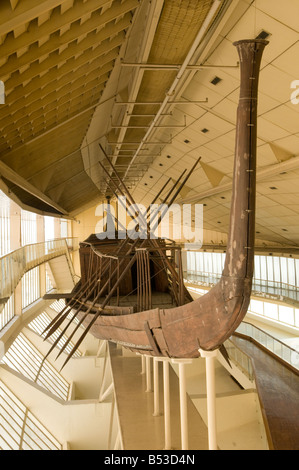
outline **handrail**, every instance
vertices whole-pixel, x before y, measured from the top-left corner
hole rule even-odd
[[[261,279],[253,277],[253,285],[258,284],[260,283],[262,288],[264,284],[265,285],[269,287],[275,287],[287,290],[295,291],[298,290],[298,286],[297,286],[293,284],[289,284],[281,281],[277,281]],[[213,278],[218,279],[222,278],[220,273],[216,273],[204,271],[197,272],[189,270],[184,273],[188,276],[192,276],[193,275],[205,278]],[[206,283],[205,279],[201,281]]]
[[[62,239],[56,239],[40,243],[27,245],[16,250],[0,258],[0,301],[0,313],[2,310],[6,302],[13,293],[24,274],[30,270],[52,259],[65,254],[68,256],[70,250],[77,250],[78,242],[77,238],[64,238]]]
[[[251,357],[243,351],[229,339],[224,342],[224,344],[229,356],[229,360],[235,364],[251,382],[254,382],[254,375]]]
[[[236,333],[252,338],[256,342],[276,356],[289,365],[294,369],[299,370],[299,352],[290,346],[286,344],[277,338],[276,338],[269,333],[254,325],[250,323],[243,321],[236,330]]]

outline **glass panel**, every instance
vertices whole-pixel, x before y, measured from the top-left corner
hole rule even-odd
[[[260,257],[258,256],[254,256],[254,275],[255,279],[261,279],[260,266]]]
[[[278,320],[278,308],[277,304],[274,304],[266,302],[264,304],[264,315],[268,317],[273,319]]]
[[[254,313],[256,313],[262,315],[263,315],[264,311],[263,310],[263,303],[264,302],[251,299],[249,307],[249,310]]]
[[[279,321],[289,324],[293,326],[295,324],[294,315],[294,308],[281,305],[279,305]]]
[[[215,259],[216,273],[221,275],[223,268],[222,257],[221,253],[215,253]]]
[[[54,218],[52,217],[46,216],[44,217],[45,231],[45,241],[52,240],[55,238],[54,233]]]
[[[207,273],[211,273],[213,272],[212,267],[212,253],[205,253],[205,270]]]
[[[198,255],[199,255],[197,259],[198,263],[197,265],[197,269],[199,273],[204,271],[204,257],[202,252],[199,252]]]
[[[273,269],[273,258],[271,256],[267,256],[266,258],[267,266],[267,271],[268,281],[272,281],[274,280]]]
[[[5,254],[9,253],[10,249],[10,201],[8,197],[0,190],[0,257],[4,256]]]
[[[295,260],[292,258],[287,258],[288,276],[288,284],[295,286],[296,282],[295,281]]]
[[[61,238],[67,238],[68,236],[68,221],[64,219],[61,219],[60,224]]]
[[[280,257],[281,271],[281,282],[288,284],[288,274],[287,263],[287,259],[282,257]]]
[[[260,279],[264,281],[268,280],[267,279],[267,257],[265,256],[261,256],[260,259]]]
[[[298,327],[299,327],[299,309],[295,309],[295,326]]]
[[[277,282],[281,282],[280,262],[280,261],[279,257],[273,257],[274,276],[274,280]]]
[[[195,253],[193,252],[189,252],[189,270],[193,273],[195,273]]]
[[[299,287],[299,259],[295,259],[296,273],[296,286]]]
[[[37,221],[36,214],[27,211],[21,210],[21,240],[22,246],[38,242],[37,241]]]

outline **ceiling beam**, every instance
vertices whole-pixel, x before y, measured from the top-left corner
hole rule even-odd
[[[116,47],[105,55],[101,48],[98,52],[94,51],[82,55],[76,60],[72,60],[67,63],[60,68],[59,72],[59,76],[62,77],[67,74],[71,73],[72,81],[77,77],[76,70],[83,65],[88,63],[91,59],[95,60],[97,57],[97,62],[98,72],[99,76],[105,74],[109,73],[113,68],[113,64],[118,55],[119,51],[118,47]],[[3,119],[7,120],[13,114],[10,108],[5,108],[2,115]],[[25,98],[24,104],[25,102],[27,104],[31,102]],[[57,76],[57,70],[53,71],[54,76]],[[37,78],[36,83],[38,87],[39,81]],[[20,108],[19,103],[17,107],[18,112]],[[22,113],[24,116],[24,109],[22,109]],[[84,68],[80,70],[84,73]],[[44,94],[41,90],[41,96]]]
[[[36,43],[31,46],[26,53],[24,53],[20,58],[15,55],[10,56],[6,63],[0,67],[0,76],[5,77],[19,70],[23,67],[28,66],[37,60],[51,54],[56,50],[56,58],[58,63],[68,59],[95,45],[99,45],[105,41],[108,42],[111,37],[121,31],[120,26],[117,22],[116,24],[103,27],[99,32],[89,35],[79,43],[72,41],[70,43],[64,42],[60,39],[59,44],[67,47],[63,52],[58,53],[57,41],[48,41],[42,45]],[[125,25],[123,29],[124,29],[128,26]],[[79,29],[77,33],[79,35]]]
[[[108,74],[101,76],[97,73],[98,77],[89,80],[89,77],[82,77],[82,80],[78,81],[77,85],[63,87],[60,91],[56,92],[55,91],[45,97],[37,99],[32,103],[26,105],[14,113],[9,115],[12,122],[12,126],[17,127],[21,125],[22,119],[26,123],[31,120],[32,114],[39,111],[39,115],[44,114],[49,107],[56,106],[72,99],[80,95],[84,96],[85,92],[97,87],[101,84],[104,84],[108,78]],[[4,118],[0,120],[0,127],[5,125],[8,119]]]
[[[103,83],[100,83],[95,86],[89,88],[91,89],[85,89],[83,93],[79,93],[75,94],[62,102],[53,102],[49,104],[43,109],[37,109],[30,118],[31,119],[30,123],[34,134],[35,127],[39,125],[43,121],[47,127],[48,121],[52,115],[58,118],[61,113],[66,110],[76,107],[80,111],[83,103],[89,100],[91,101],[91,98],[99,96],[104,87]],[[13,133],[16,127],[18,128],[18,132],[21,136],[23,130],[27,125],[28,119],[27,115],[15,123],[12,124],[3,129],[2,133],[8,141],[10,136],[11,131]]]
[[[60,69],[59,79],[55,70],[51,71],[45,76],[35,78],[24,87],[21,86],[15,89],[11,95],[9,95],[6,101],[7,105],[3,109],[3,113],[0,107],[0,115],[8,116],[10,113],[10,109],[21,109],[27,102],[27,98],[29,99],[33,93],[37,93],[42,86],[44,96],[56,90],[58,90],[64,86],[72,83],[77,76],[83,77],[97,70],[100,77],[110,72],[113,66],[113,62],[107,64],[99,70],[99,65],[98,60],[96,57],[95,59],[86,64],[81,64],[76,70],[76,75],[73,70],[66,70],[62,75]],[[15,108],[15,103],[17,103],[17,107]]]
[[[53,9],[67,1],[68,0],[31,0],[29,7],[28,2],[14,0],[10,0],[10,5],[6,2],[1,1],[0,10],[1,23],[0,26],[0,35],[6,34],[21,26],[42,15],[46,12]]]
[[[31,24],[29,28],[29,34],[23,34],[17,38],[11,37],[7,37],[2,47],[1,54],[2,57],[8,56],[31,45],[32,44],[41,40],[41,38],[47,37],[64,27],[80,20],[83,15],[93,12],[110,3],[108,0],[89,0],[87,3],[80,0],[70,9],[63,14],[58,9],[54,11],[49,21],[41,25],[35,24]],[[40,0],[30,0],[39,6],[39,9],[28,9],[26,17],[17,15],[17,9],[13,14],[10,10],[9,16],[11,21],[5,24],[0,8],[1,25],[0,28],[0,35],[4,34],[13,30],[16,25],[21,25],[36,18],[43,13],[56,6],[63,3],[64,0],[49,0],[40,2]],[[23,5],[23,9],[28,7],[28,2],[21,1],[20,6]],[[45,7],[46,3],[49,7],[51,3],[52,7],[47,9]],[[9,29],[6,28],[10,24]],[[86,28],[84,28],[83,34]],[[20,22],[21,17],[22,21]]]
[[[43,94],[41,98],[40,90],[36,90],[25,98],[23,97],[15,102],[7,108],[6,113],[0,114],[0,118],[7,116],[13,116],[21,109],[27,106],[33,106],[34,104],[43,100],[47,103],[54,101],[58,99],[66,94],[71,93],[79,88],[83,87],[86,83],[87,85],[91,82],[94,82],[95,80],[103,82],[107,81],[109,75],[107,73],[103,75],[99,75],[98,67],[89,73],[83,75],[84,70],[82,70],[82,75],[78,73],[78,78],[70,76],[70,80],[72,77],[75,80],[67,82],[61,87],[59,81],[52,82],[47,86],[43,89]]]
[[[90,118],[90,114],[95,108],[98,104],[98,98],[90,103],[90,98],[88,98],[87,102],[83,103],[84,107],[66,110],[64,113],[59,116],[54,115],[47,123],[47,128],[45,131],[45,125],[41,122],[35,130],[35,136],[29,141],[20,146],[15,148],[16,153],[19,149],[32,143],[56,129],[70,122],[83,114],[87,113],[88,120]],[[5,159],[11,158],[11,154],[3,154]],[[83,128],[83,131],[87,130]]]
[[[33,63],[26,71],[21,74],[13,74],[9,79],[5,81],[6,94],[9,94],[9,91],[14,89],[18,86],[37,77],[42,73],[51,70],[61,62],[60,56],[62,55],[54,54],[41,63]],[[64,69],[73,70],[80,65],[84,64],[98,56],[105,54],[104,46],[100,44],[99,46],[94,49],[90,48],[83,54],[81,54],[77,59],[74,55],[61,66],[58,71],[55,68],[55,73],[62,74]],[[130,25],[130,15],[126,15],[122,23],[117,27],[124,29]],[[63,55],[67,56],[67,52],[65,50]],[[104,63],[107,63],[106,58]],[[79,53],[81,52],[79,46]]]

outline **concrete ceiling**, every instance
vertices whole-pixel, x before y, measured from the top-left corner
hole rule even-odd
[[[178,199],[179,202],[204,203],[204,229],[227,233],[235,142],[236,111],[239,93],[239,73],[237,52],[232,43],[236,40],[255,37],[266,30],[270,42],[264,53],[260,78],[258,134],[257,209],[257,239],[295,246],[299,243],[299,105],[291,103],[291,83],[299,78],[299,28],[298,24],[299,4],[293,0],[278,2],[271,0],[223,0],[216,3],[212,0],[123,1],[85,0],[2,0],[0,7],[0,79],[4,81],[6,89],[6,105],[0,107],[0,160],[1,188],[26,206],[42,212],[71,216],[111,194],[111,184],[97,162],[101,161],[110,172],[100,148],[101,144],[116,166],[118,172],[131,190],[137,202],[149,204],[169,176],[176,180],[185,168],[189,169],[198,157],[203,157]],[[218,84],[211,83],[216,76],[221,79]]]

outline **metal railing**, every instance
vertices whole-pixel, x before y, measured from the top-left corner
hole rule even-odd
[[[63,238],[25,246],[13,252],[8,254],[0,259],[0,312],[2,311],[5,304],[11,296],[24,274],[42,264],[47,262],[52,259],[62,255],[69,256],[69,251],[76,250],[78,247],[78,239],[74,238]]]
[[[23,333],[20,333],[10,347],[2,359],[2,362],[14,370],[15,370],[21,374],[58,397],[64,401],[68,401],[70,385],[64,377],[46,360],[40,352],[26,337]]]
[[[253,277],[253,289],[258,290],[258,288],[264,289],[267,288],[279,289],[286,292],[294,292],[298,293],[298,287],[294,285],[279,281],[267,280],[260,279]],[[221,277],[221,273],[204,272],[200,272],[200,273],[193,271],[188,270],[185,274],[185,278],[188,280],[192,279],[192,280],[196,281],[200,284],[205,285],[211,285],[215,284],[219,281]],[[282,295],[279,292],[278,295]]]
[[[299,370],[299,352],[268,333],[252,324],[246,322],[242,322],[237,329],[236,332],[251,338],[256,342],[280,359],[288,364],[293,368]]]
[[[229,356],[229,360],[236,365],[241,372],[252,382],[254,382],[254,375],[251,358],[244,352],[240,349],[229,339],[224,343],[226,349]]]
[[[62,446],[38,420],[34,416],[16,396],[0,381],[0,408],[1,422],[0,445],[0,450],[61,450]]]

